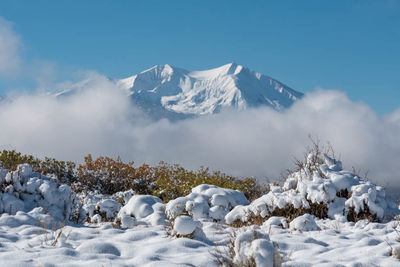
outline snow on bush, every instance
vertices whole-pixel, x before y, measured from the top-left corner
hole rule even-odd
[[[277,227],[285,229],[288,228],[288,224],[287,219],[283,217],[282,217],[275,216],[271,217],[266,221],[263,223],[263,227],[264,229],[268,229],[274,226]]]
[[[59,184],[56,180],[32,171],[30,164],[19,164],[15,171],[9,171],[4,169],[0,169],[0,213],[4,213],[15,214],[19,211],[27,212],[34,212],[30,215],[50,214],[55,221],[61,221],[68,220],[73,210],[73,202],[75,195],[69,186],[64,184]]]
[[[273,244],[270,240],[267,234],[254,229],[247,229],[237,235],[234,244],[234,248],[235,256],[233,262],[239,266],[247,266],[246,263],[255,263],[255,266],[272,267],[274,262],[274,253],[275,249]]]
[[[173,219],[182,214],[186,214],[191,216],[196,220],[204,219],[207,220],[224,221],[225,215],[237,205],[247,205],[248,203],[247,199],[241,191],[222,188],[212,185],[202,184],[192,189],[192,191],[189,195],[169,201],[166,206],[166,213],[169,219]]]
[[[107,196],[95,194],[86,194],[81,200],[83,204],[82,207],[86,215],[89,222],[99,223],[103,221],[112,221],[117,215],[122,205],[112,198],[112,196]]]
[[[305,214],[303,215],[298,217],[291,221],[290,224],[289,228],[292,230],[302,231],[316,231],[321,230],[319,226],[316,223],[313,216],[309,214]]]
[[[191,217],[184,215],[177,217],[174,222],[174,226],[173,228],[174,230],[177,234],[182,236],[189,235],[193,234],[197,227],[201,225],[200,224],[198,221],[194,221]]]
[[[343,221],[356,221],[360,219],[367,219],[371,221],[378,221],[383,219],[384,215],[397,208],[394,201],[385,198],[385,193],[384,189],[360,178],[356,174],[343,170],[341,162],[334,159],[324,154],[314,154],[309,154],[305,163],[300,166],[299,170],[290,174],[282,186],[271,186],[270,192],[255,200],[250,205],[244,206],[237,206],[225,216],[225,221],[229,224],[238,223],[255,223],[260,224],[271,216],[284,216],[291,220],[306,213],[309,213],[321,218],[327,217]]]
[[[112,195],[108,195],[100,194],[93,192],[83,192],[78,194],[79,199],[82,204],[82,210],[84,211],[84,215],[81,215],[89,222],[98,223],[102,222],[113,221],[117,217],[118,213],[124,204],[126,204],[129,200],[136,193],[132,190],[127,190],[129,191],[118,192]]]
[[[148,195],[133,195],[130,199],[126,205],[121,208],[118,214],[118,217],[121,221],[121,226],[125,228],[132,228],[136,223],[136,221],[141,221],[150,224],[154,226],[159,225],[166,225],[165,205],[160,198],[154,196]]]
[[[395,258],[400,260],[400,244],[398,245],[393,246],[391,253],[394,258],[395,256]]]

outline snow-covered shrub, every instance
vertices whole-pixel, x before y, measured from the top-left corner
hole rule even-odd
[[[18,164],[27,163],[32,167],[33,171],[48,176],[55,177],[59,182],[69,184],[76,193],[87,192],[95,192],[103,194],[111,195],[118,192],[132,190],[139,194],[151,194],[161,198],[164,202],[189,194],[193,188],[201,184],[212,184],[220,187],[233,189],[242,191],[248,199],[256,199],[267,191],[265,186],[260,185],[254,178],[239,179],[218,171],[211,172],[208,168],[201,167],[199,170],[195,171],[188,170],[177,164],[173,165],[162,162],[155,166],[150,166],[146,164],[136,167],[133,162],[123,162],[119,157],[115,159],[108,157],[100,157],[93,159],[90,154],[84,158],[84,162],[75,170],[75,163],[68,161],[59,161],[55,159],[47,157],[43,160],[30,155],[24,155],[13,150],[3,150],[0,154],[0,167],[11,170],[15,170]]]
[[[400,260],[400,244],[398,245],[397,245],[392,248],[392,252],[391,252],[393,257],[395,257],[395,258]]]
[[[274,226],[284,229],[288,228],[289,226],[286,218],[284,217],[272,216],[274,217],[270,217],[267,221],[264,222],[262,226],[266,229],[270,229],[273,225]]]
[[[206,219],[204,220],[224,221],[225,215],[237,205],[245,205],[249,203],[241,191],[222,188],[212,185],[202,184],[192,189],[192,192],[186,196],[169,201],[166,206],[166,213],[169,219],[174,219],[178,216],[184,214],[191,216],[194,220]]]
[[[244,232],[238,234],[235,241],[235,254],[234,263],[241,263],[244,259],[253,261],[256,266],[273,267],[274,261],[274,246],[267,235],[259,231],[250,229]]]
[[[271,267],[280,266],[281,262],[281,258],[274,245],[270,240],[268,235],[252,227],[232,234],[226,249],[225,251],[216,250],[216,251],[212,253],[217,263],[221,266],[243,266],[254,267],[258,266],[267,267]]]
[[[60,182],[69,184],[75,181],[75,163],[70,161],[60,161],[53,158],[49,158],[47,157],[43,160],[35,157],[31,155],[25,155],[21,153],[14,150],[2,150],[0,154],[0,167],[5,169],[12,170],[16,170],[17,166],[21,164],[27,163],[31,166],[33,171],[49,176],[53,176],[57,178]]]
[[[292,221],[290,222],[290,226],[289,226],[291,230],[304,231],[316,231],[321,230],[319,226],[316,223],[313,216],[309,214],[305,214],[296,218]]]
[[[214,185],[219,187],[242,191],[248,199],[254,199],[262,195],[267,191],[266,187],[261,185],[253,178],[239,179],[218,171],[211,172],[208,168],[203,167],[196,171],[190,171],[177,164],[171,165],[161,162],[158,166],[153,167],[156,186],[153,195],[159,196],[165,202],[190,194],[192,188],[202,184],[207,184]]]
[[[305,163],[300,165],[297,171],[290,174],[282,186],[270,186],[270,192],[255,200],[250,205],[244,206],[237,206],[229,213],[225,217],[226,222],[235,226],[240,226],[244,224],[261,224],[271,216],[284,216],[290,221],[297,217],[307,213],[315,216],[319,218],[325,218],[327,217],[343,221],[357,221],[361,219],[367,219],[371,221],[379,221],[383,219],[384,215],[392,210],[397,208],[395,204],[392,200],[386,198],[384,189],[360,178],[356,174],[342,169],[342,165],[340,161],[334,159],[325,154],[314,154],[310,153],[307,157]]]
[[[127,228],[131,228],[135,225],[140,222],[145,222],[150,224],[154,226],[159,225],[166,225],[165,204],[157,197],[149,195],[133,195],[130,199],[126,205],[121,208],[117,215],[122,227]]]
[[[75,197],[74,193],[68,185],[64,184],[60,184],[57,180],[50,177],[44,176],[39,173],[32,171],[32,167],[28,164],[21,164],[17,166],[15,171],[9,171],[4,169],[0,169],[0,213],[4,213],[15,214],[19,211],[29,212],[41,207],[40,211],[42,214],[47,213],[51,215],[54,220],[59,221],[68,220],[71,214],[74,212],[72,203]]]
[[[174,221],[173,229],[177,236],[188,237],[194,233],[196,229],[196,228],[200,226],[200,224],[198,221],[194,221],[190,216],[182,215],[183,216],[178,216]]]
[[[400,222],[393,227],[397,235],[396,241],[398,244],[391,247],[391,252],[392,256],[400,260]]]
[[[112,195],[105,195],[94,192],[82,192],[77,194],[81,204],[81,208],[85,214],[80,216],[88,222],[96,223],[105,222],[112,222],[116,219],[119,212],[123,205],[127,204],[129,200],[136,193],[132,190],[127,190],[129,191],[118,192]]]

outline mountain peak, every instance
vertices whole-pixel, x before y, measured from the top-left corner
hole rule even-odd
[[[245,67],[234,62],[232,62],[213,69],[197,71],[190,71],[174,67],[167,64],[161,65],[157,65],[145,71],[134,76],[135,78],[124,84],[130,84],[129,88],[125,87],[136,102],[140,104],[149,113],[161,113],[162,118],[164,111],[170,114],[177,114],[181,117],[185,115],[191,116],[217,113],[222,109],[230,107],[237,110],[242,110],[249,107],[268,106],[278,110],[288,107],[295,101],[303,96],[302,94],[275,80],[267,76],[252,71]]]
[[[234,62],[232,62],[227,64],[226,64],[220,67],[214,69],[215,71],[219,73],[219,74],[234,75],[238,74],[244,68],[243,66],[238,64]]]
[[[154,65],[154,66],[148,69],[141,72],[142,73],[150,72],[161,73],[165,73],[172,74],[174,71],[174,67],[168,64],[157,64],[159,65]]]
[[[237,110],[263,106],[268,106],[276,110],[281,110],[288,107],[304,95],[292,89],[279,81],[251,70],[234,62],[232,62],[216,68],[198,71],[191,71],[175,67],[168,64],[156,65],[142,72],[124,79],[112,80],[118,87],[125,91],[135,105],[140,108],[152,117],[156,119],[164,118],[179,119],[195,116],[217,113],[226,108]],[[68,92],[62,92],[56,95],[66,95]]]
[[[235,75],[239,73],[244,67],[243,66],[236,63],[234,62],[230,62],[232,63],[229,63],[223,66],[222,67],[226,69],[226,73],[228,74]]]

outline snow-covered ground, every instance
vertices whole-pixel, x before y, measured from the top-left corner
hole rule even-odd
[[[196,186],[189,195],[164,203],[157,196],[137,195],[131,191],[123,192],[110,196],[86,193],[77,195],[66,185],[58,185],[53,178],[33,173],[29,165],[20,165],[15,172],[0,169],[0,266],[218,266],[218,259],[238,263],[248,260],[260,266],[271,266],[281,264],[285,266],[400,266],[400,261],[397,257],[400,253],[400,221],[394,217],[399,214],[399,205],[386,197],[383,189],[361,179],[350,172],[342,170],[340,162],[325,156],[324,162],[316,165],[311,154],[303,170],[290,174],[283,186],[276,186],[268,193],[250,204],[241,192],[209,185]],[[315,204],[327,204],[327,218],[321,219],[307,213],[298,216],[289,222],[284,217],[272,216],[277,209],[289,206],[308,211]],[[380,223],[361,219],[354,223],[348,220],[366,211],[368,206],[370,216]],[[251,224],[252,218],[260,218],[260,225]]]
[[[44,233],[44,229],[30,218],[26,213],[21,212],[16,215],[3,214],[0,218],[0,261],[2,266],[172,266],[177,265],[200,266],[216,266],[212,252],[216,252],[215,245],[227,245],[232,231],[243,232],[223,224],[208,222],[203,222],[199,225],[202,233],[192,239],[181,237],[174,237],[168,236],[164,226],[153,226],[146,224],[140,224],[131,229],[115,229],[108,223],[97,225],[67,225],[62,228],[62,232],[57,242],[53,243],[60,230],[48,230]],[[367,223],[363,221],[356,224],[352,223],[343,223],[332,220],[315,220],[320,230],[308,231],[298,231],[267,223],[256,229],[265,234],[275,244],[277,252],[283,256],[283,266],[400,266],[400,261],[389,255],[392,247],[396,246],[397,234],[392,227],[398,226],[398,222],[382,223]],[[225,247],[219,247],[220,251],[225,252]]]

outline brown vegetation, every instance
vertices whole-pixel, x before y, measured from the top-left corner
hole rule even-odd
[[[245,222],[239,220],[232,222],[231,226],[238,228],[245,226],[256,225],[261,225],[270,218],[276,216],[281,217],[285,217],[289,223],[294,219],[307,213],[315,216],[319,218],[327,218],[328,212],[328,205],[325,203],[309,203],[310,207],[309,209],[300,208],[296,208],[292,205],[288,205],[287,207],[283,208],[277,208],[272,211],[268,216],[263,217],[260,215],[255,216],[250,214]]]
[[[120,191],[133,190],[139,194],[151,194],[159,197],[166,202],[172,199],[189,194],[193,188],[201,184],[209,184],[242,191],[250,201],[259,197],[267,192],[267,187],[259,184],[254,178],[237,178],[218,171],[210,171],[209,168],[202,167],[196,171],[188,170],[177,164],[172,165],[162,162],[155,166],[150,166],[146,164],[136,167],[134,166],[134,162],[123,162],[119,157],[116,159],[100,156],[94,160],[90,154],[84,158],[84,163],[76,167],[75,163],[68,161],[61,161],[51,158],[40,159],[31,155],[25,155],[13,150],[3,150],[0,154],[0,167],[11,170],[15,170],[19,164],[26,163],[30,164],[34,171],[46,175],[54,175],[60,183],[68,183],[76,192],[89,191],[97,191],[103,194],[113,194]]]

